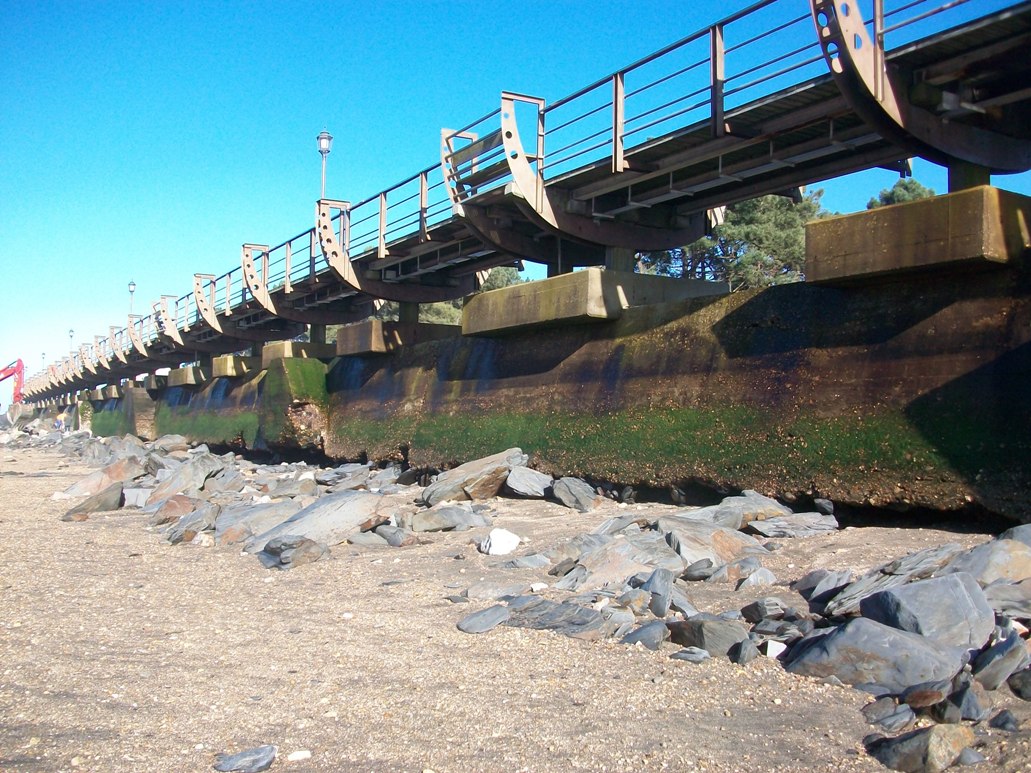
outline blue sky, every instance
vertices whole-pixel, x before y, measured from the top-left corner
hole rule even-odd
[[[439,159],[439,128],[457,127],[496,108],[502,89],[538,95],[552,101],[748,4],[742,1],[713,3],[583,1],[310,3],[294,2],[64,2],[57,6],[11,0],[0,5],[0,262],[5,281],[0,313],[0,366],[20,356],[31,373],[69,352],[69,328],[76,346],[125,323],[129,308],[128,281],[136,281],[135,311],[147,310],[162,293],[179,296],[190,290],[193,272],[223,273],[238,264],[241,242],[277,243],[309,228],[321,176],[314,136],[325,127],[335,136],[327,173],[327,195],[355,201],[387,187]],[[853,212],[898,176],[879,170],[823,185],[827,209]],[[940,191],[946,189],[942,170],[918,161],[916,178]],[[1031,178],[1027,174],[995,179],[998,185],[1031,194]],[[0,385],[0,405],[10,403],[10,381]],[[978,9],[1003,2],[976,0]]]

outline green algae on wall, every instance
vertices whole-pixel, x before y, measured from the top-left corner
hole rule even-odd
[[[253,447],[258,433],[258,417],[255,412],[241,409],[221,412],[178,410],[160,402],[156,408],[155,423],[158,435],[179,434],[197,442],[214,444]]]
[[[110,437],[121,436],[132,432],[123,404],[121,400],[108,400],[98,409],[94,409],[90,403],[80,403],[79,408],[81,412],[83,405],[90,405],[92,412],[90,423],[91,431],[95,436]]]
[[[263,441],[268,447],[321,448],[323,434],[326,428],[326,407],[328,403],[326,384],[326,365],[318,359],[287,358],[273,361],[266,370],[262,384],[258,417]]]

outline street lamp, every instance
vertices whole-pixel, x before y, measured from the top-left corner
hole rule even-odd
[[[134,293],[136,289],[136,283],[133,281],[131,279],[128,285],[128,289],[130,294],[130,317],[133,312],[133,299]]]
[[[318,151],[322,158],[322,171],[321,198],[325,198],[326,156],[330,153],[333,137],[325,129],[317,135]]]
[[[72,342],[74,335],[74,329],[69,329],[68,333],[69,339],[69,344],[72,355],[74,355],[74,351]]]

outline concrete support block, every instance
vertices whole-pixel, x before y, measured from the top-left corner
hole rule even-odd
[[[462,330],[461,326],[423,323],[386,322],[376,319],[369,319],[361,322],[341,327],[337,332],[336,347],[336,355],[341,356],[390,353],[402,346],[408,346],[427,341],[460,335]]]
[[[228,377],[239,377],[253,373],[261,368],[261,357],[246,357],[235,355],[226,355],[213,358],[211,372],[213,378]]]
[[[103,388],[102,392],[104,399],[116,399],[122,397],[122,391],[119,385],[109,385]]]
[[[105,397],[102,389],[98,387],[88,392],[88,399],[92,401],[101,401],[105,399]]]
[[[1015,262],[1031,247],[1031,198],[987,186],[982,186],[945,195],[812,222],[806,225],[806,277],[808,282],[822,284],[848,284],[870,278],[950,267],[987,267]]]
[[[143,388],[149,391],[159,391],[165,389],[168,385],[168,376],[164,375],[148,375],[142,383]]]
[[[261,362],[261,369],[267,369],[274,362],[281,359],[298,358],[329,360],[336,356],[336,346],[329,344],[289,341],[277,341],[266,344],[262,349]]]
[[[186,366],[181,368],[171,369],[167,377],[167,384],[169,387],[186,386],[199,386],[209,379],[200,366]]]
[[[505,333],[538,326],[612,320],[618,318],[625,308],[683,300],[687,298],[725,294],[729,292],[728,284],[637,274],[627,272],[590,268],[585,270],[503,288],[468,297],[464,306],[462,330],[464,335],[483,335]]]

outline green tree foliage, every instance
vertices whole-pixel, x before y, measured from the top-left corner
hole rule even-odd
[[[935,195],[935,190],[926,187],[914,178],[902,178],[897,181],[891,189],[882,189],[878,197],[871,198],[866,206],[868,210],[880,207],[932,197]]]
[[[820,205],[821,189],[805,193],[798,201],[782,196],[766,196],[729,206],[724,223],[714,227],[712,234],[682,248],[661,252],[642,253],[637,268],[643,272],[690,278],[729,282],[732,290],[762,287],[804,279],[805,246],[804,223],[827,214]]]

